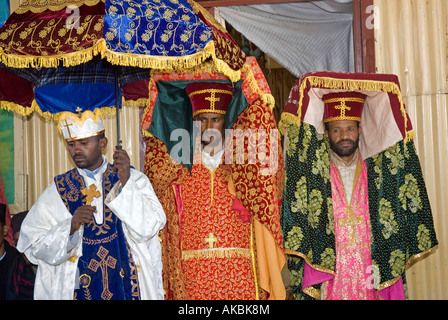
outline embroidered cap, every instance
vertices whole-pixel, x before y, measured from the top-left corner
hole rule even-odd
[[[366,96],[364,94],[357,92],[333,92],[335,93],[330,93],[323,96],[322,99],[324,103],[324,111],[323,122],[326,123],[331,121],[344,120],[353,120],[361,122],[361,116]]]
[[[61,113],[59,120],[59,125],[58,127],[64,138],[67,142],[86,138],[98,135],[105,132],[104,126],[101,115],[101,113],[98,109],[95,113],[89,110],[82,113],[75,114],[70,112],[65,112]]]
[[[193,118],[200,113],[214,113],[225,114],[229,103],[231,101],[234,89],[230,84],[211,82],[198,82],[187,85],[186,90],[191,102],[193,111]]]

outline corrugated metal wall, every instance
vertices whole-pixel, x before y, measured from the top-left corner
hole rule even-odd
[[[58,130],[56,122],[48,119],[44,119],[36,114],[23,119],[23,171],[27,177],[27,194],[25,195],[28,209],[32,206],[42,192],[51,182],[54,176],[71,169],[75,166],[66,148],[65,142]],[[124,107],[120,112],[121,137],[123,149],[127,151],[131,160],[131,165],[140,170],[139,140],[140,134],[140,120],[139,109],[136,107]],[[105,152],[107,159],[112,162],[112,156],[114,148],[117,144],[116,131],[116,120],[115,116],[108,116],[104,118],[104,123],[108,140],[108,145]],[[15,148],[22,148],[19,144]]]
[[[375,34],[376,67],[378,73],[393,73],[399,76],[404,100],[413,125],[416,130],[416,144],[426,182],[435,222],[439,245],[437,250],[424,259],[414,264],[407,272],[409,296],[412,299],[448,299],[448,134],[448,58],[447,54],[448,38],[448,2],[444,0],[375,0],[378,12]]]

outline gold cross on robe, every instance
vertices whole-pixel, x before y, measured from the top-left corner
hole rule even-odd
[[[114,294],[109,290],[108,274],[107,267],[115,269],[117,260],[110,255],[108,256],[109,251],[101,246],[98,251],[97,255],[100,259],[100,261],[93,259],[90,262],[88,266],[89,269],[95,272],[100,268],[102,272],[103,287],[103,291],[101,297],[105,300],[110,300]]]
[[[205,243],[206,241],[209,245],[210,250],[211,249],[214,248],[214,243],[218,241],[218,240],[214,235],[213,233],[209,233],[209,235],[206,239],[205,237]]]
[[[93,199],[93,198],[97,198],[101,196],[101,193],[97,190],[95,185],[93,184],[91,184],[89,188],[83,188],[82,187],[81,192],[85,197],[86,195],[86,205],[90,205]]]

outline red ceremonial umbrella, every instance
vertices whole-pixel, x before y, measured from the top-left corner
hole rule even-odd
[[[239,80],[244,62],[244,55],[226,31],[213,18],[207,11],[193,1],[181,0],[149,0],[144,2],[135,0],[106,1],[102,0],[48,0],[44,1],[24,1],[0,29],[0,92],[0,107],[26,115],[36,111],[45,117],[56,119],[61,111],[75,112],[81,106],[82,111],[114,106],[118,109],[121,103],[120,94],[128,101],[139,101],[148,97],[148,81],[151,69],[175,71],[195,68],[207,60],[212,60],[218,70],[234,81]],[[11,73],[21,76],[15,78]]]

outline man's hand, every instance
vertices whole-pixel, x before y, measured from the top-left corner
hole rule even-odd
[[[88,224],[92,221],[94,212],[97,212],[96,207],[88,205],[78,207],[75,211],[72,218],[71,224],[70,235],[71,235],[76,231],[84,224]]]
[[[114,170],[117,171],[118,177],[122,184],[123,187],[127,182],[130,176],[130,159],[127,153],[124,149],[115,149],[114,152],[113,157],[114,163],[113,161]]]

